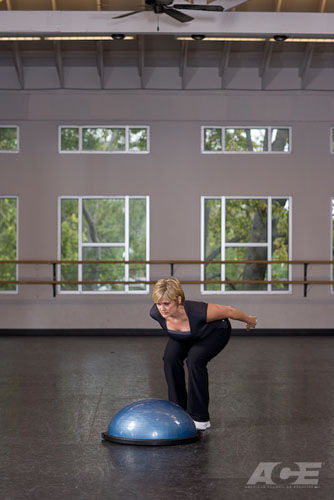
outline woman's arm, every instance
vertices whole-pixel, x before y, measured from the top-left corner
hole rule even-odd
[[[231,306],[227,306],[209,303],[207,309],[207,322],[217,321],[218,320],[227,319],[237,320],[246,323],[246,329],[255,328],[257,320],[256,321],[256,316],[251,316]]]

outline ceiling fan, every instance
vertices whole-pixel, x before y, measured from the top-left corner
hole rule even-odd
[[[152,11],[158,14],[164,13],[182,23],[192,21],[194,18],[187,14],[179,11],[182,10],[196,10],[214,12],[222,12],[225,10],[230,9],[249,0],[222,0],[218,2],[222,5],[209,5],[208,3],[204,4],[203,2],[195,4],[194,3],[182,4],[173,4],[174,0],[145,0],[145,5],[139,9],[113,17],[116,19],[127,17],[141,12]]]

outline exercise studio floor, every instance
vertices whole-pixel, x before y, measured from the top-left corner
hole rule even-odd
[[[332,499],[334,488],[334,387],[333,338],[328,336],[312,337],[249,337],[233,337],[224,351],[209,364],[211,395],[210,407],[212,428],[195,443],[175,446],[150,447],[122,445],[101,441],[101,432],[106,431],[112,416],[127,404],[142,398],[167,398],[161,359],[166,339],[162,337],[0,337],[1,358],[0,371],[0,416],[0,500],[119,500],[143,499],[168,500],[311,499]]]

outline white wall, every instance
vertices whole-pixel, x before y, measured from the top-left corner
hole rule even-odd
[[[18,195],[20,200],[19,258],[24,259],[57,259],[57,196],[65,195],[150,195],[151,213],[151,259],[200,259],[200,195],[290,195],[293,199],[293,259],[330,259],[330,199],[334,194],[334,157],[329,150],[329,128],[334,125],[334,101],[332,92],[257,92],[187,91],[72,92],[0,92],[0,123],[20,125],[20,154],[0,154],[0,195]],[[59,295],[53,299],[51,286],[20,286],[18,295],[0,295],[0,328],[152,328],[156,326],[147,314],[152,300],[149,295]],[[258,328],[334,328],[334,298],[328,286],[311,286],[307,298],[303,298],[303,286],[295,286],[291,295],[200,295],[199,286],[185,286],[188,298],[231,304],[259,316]],[[60,155],[57,151],[58,124],[138,124],[151,126],[151,153],[146,155]],[[292,127],[292,153],[287,155],[201,155],[200,150],[200,126],[205,125],[288,125]],[[50,278],[52,269],[20,266],[20,278]],[[199,279],[199,267],[188,268],[177,266],[174,271],[179,278]],[[308,278],[329,279],[329,267],[311,267]],[[151,268],[152,279],[169,274],[169,266]],[[293,276],[302,280],[303,267],[295,267]]]

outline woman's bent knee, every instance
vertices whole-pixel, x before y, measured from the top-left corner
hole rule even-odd
[[[197,356],[189,356],[186,361],[188,369],[192,369],[205,368],[207,364],[207,360],[201,357]]]
[[[183,367],[183,360],[177,357],[165,354],[163,357],[163,361],[165,366],[168,367]]]

